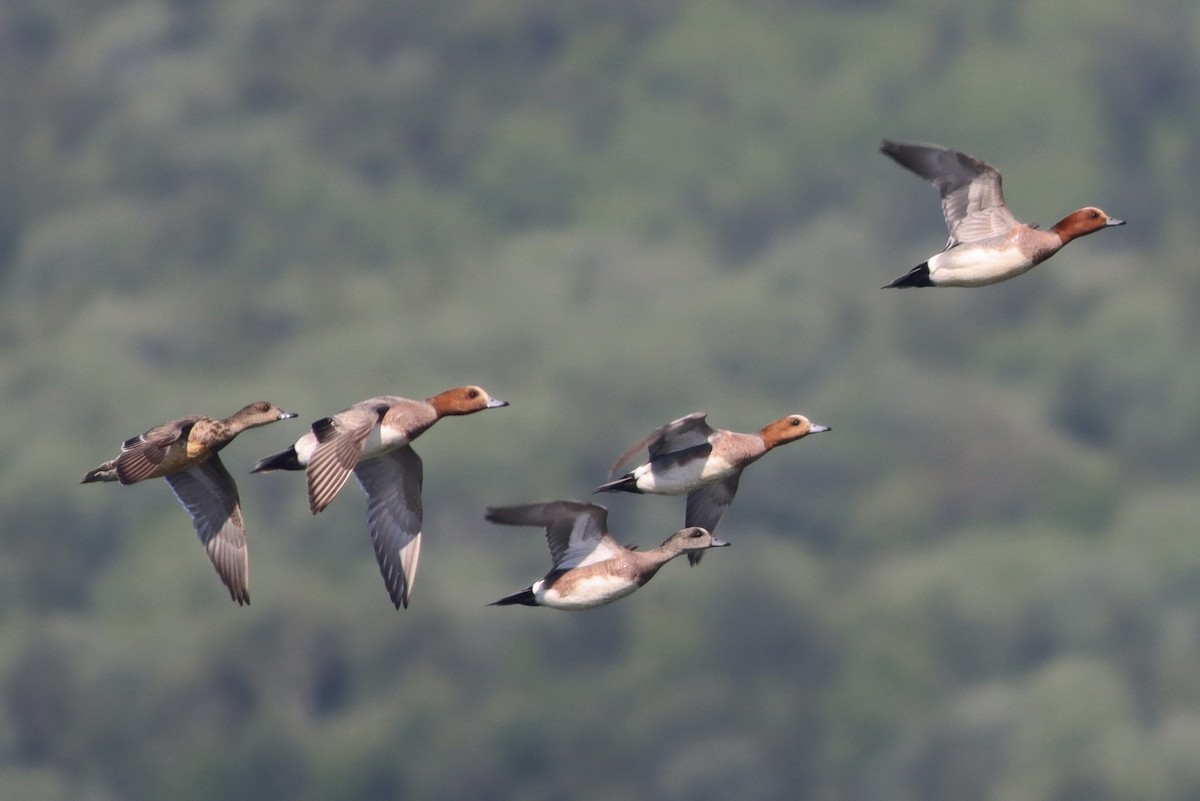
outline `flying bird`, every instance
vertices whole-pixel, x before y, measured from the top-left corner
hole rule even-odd
[[[581,610],[605,605],[631,594],[651,579],[664,564],[683,553],[694,554],[713,547],[726,547],[728,543],[715,538],[703,528],[689,527],[676,532],[657,548],[641,551],[618,544],[608,531],[606,507],[575,501],[560,500],[545,503],[488,508],[486,520],[503,525],[544,527],[553,563],[551,571],[523,591],[502,598],[492,604],[542,606],[563,610]]]
[[[687,494],[685,525],[701,527],[713,533],[735,496],[743,470],[779,445],[830,430],[828,426],[813,423],[808,418],[798,414],[789,415],[766,425],[756,433],[741,433],[709,427],[705,413],[696,412],[671,422],[652,432],[623,453],[610,470],[608,482],[597,488],[594,492],[624,492],[666,495]],[[649,460],[614,480],[621,468],[643,449],[648,449]],[[700,562],[702,551],[688,554],[690,565]]]
[[[126,485],[158,477],[164,478],[187,511],[215,569],[238,605],[249,604],[247,543],[237,486],[217,454],[244,430],[295,417],[295,413],[281,411],[274,403],[259,401],[246,406],[227,418],[217,419],[201,416],[188,416],[164,423],[124,442],[119,455],[87,473],[81,483],[116,482]]]
[[[946,286],[975,287],[993,284],[1019,276],[1053,255],[1073,239],[1110,227],[1125,224],[1123,220],[1112,218],[1099,208],[1087,207],[1072,212],[1046,231],[1018,222],[1005,204],[1001,187],[1001,175],[994,167],[967,154],[938,145],[894,142],[884,139],[880,151],[902,166],[930,182],[940,191],[944,218],[949,231],[949,238],[943,250],[882,288]]]
[[[316,516],[334,500],[353,472],[368,498],[368,527],[388,595],[397,609],[408,606],[420,554],[423,513],[422,502],[423,464],[410,444],[443,417],[464,415],[509,405],[504,401],[493,398],[478,385],[453,388],[422,401],[389,395],[370,398],[313,423],[310,430],[285,451],[259,460],[251,472],[282,470],[305,470],[310,512]]]

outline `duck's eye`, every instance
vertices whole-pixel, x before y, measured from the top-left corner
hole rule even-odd
[[[1097,211],[1093,211],[1089,214],[1092,219],[1096,219],[1100,216],[1098,212]]]
[[[473,399],[479,396],[479,392],[473,389],[468,391],[468,397]]]

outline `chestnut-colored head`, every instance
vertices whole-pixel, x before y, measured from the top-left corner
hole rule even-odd
[[[1125,221],[1108,216],[1103,210],[1095,207],[1085,207],[1070,214],[1051,227],[1061,238],[1064,244],[1075,238],[1089,234],[1107,227],[1124,225]]]
[[[429,403],[434,406],[440,416],[455,415],[465,415],[491,408],[507,406],[508,402],[493,398],[481,387],[472,385],[447,390],[429,399]]]
[[[769,424],[760,430],[759,434],[768,448],[805,437],[810,434],[820,433],[831,430],[830,427],[813,423],[803,415],[794,414],[784,417]]]

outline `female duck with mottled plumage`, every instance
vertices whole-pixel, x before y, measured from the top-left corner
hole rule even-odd
[[[249,604],[248,581],[248,549],[237,486],[217,454],[240,433],[248,429],[295,417],[294,413],[281,411],[274,403],[259,401],[246,406],[227,418],[217,419],[201,416],[188,416],[162,424],[124,442],[120,454],[87,473],[81,483],[116,482],[126,485],[153,478],[164,477],[187,511],[215,569],[238,605]]]

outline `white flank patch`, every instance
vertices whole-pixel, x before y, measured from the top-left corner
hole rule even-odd
[[[374,425],[370,431],[364,443],[363,453],[360,458],[365,460],[390,452],[409,443],[410,439],[406,436],[399,435],[393,430],[385,431],[380,425]]]
[[[301,465],[307,466],[312,455],[318,443],[315,434],[310,432],[297,440],[293,447],[296,452],[298,460]]]
[[[644,492],[655,494],[683,494],[703,484],[724,478],[732,472],[731,464],[722,459],[710,456],[702,461],[698,460],[672,466],[651,469],[650,465],[644,465],[634,472],[638,488]]]

